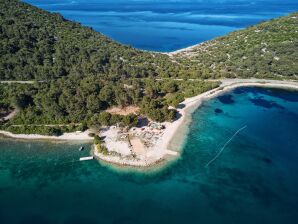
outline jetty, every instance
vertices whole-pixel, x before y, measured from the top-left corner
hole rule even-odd
[[[88,156],[90,157],[82,157],[78,160],[83,161],[92,160],[95,158],[92,156]]]

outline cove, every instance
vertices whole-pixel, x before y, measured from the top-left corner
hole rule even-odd
[[[91,27],[95,30],[123,44],[130,45],[139,49],[156,51],[161,52],[168,52],[177,50],[197,44],[245,27],[256,24],[260,22],[281,16],[298,10],[298,4],[292,0],[219,0],[162,0],[88,0],[23,0],[26,2],[51,12],[59,12],[66,18],[73,21],[79,22],[83,25]]]
[[[79,157],[89,155],[90,145],[86,143],[58,143],[31,141],[18,141],[7,139],[0,139],[0,223],[274,223],[291,223],[298,218],[298,165],[297,161],[298,157],[298,92],[277,89],[250,87],[241,87],[215,98],[205,101],[201,107],[194,111],[187,135],[184,141],[181,157],[169,166],[157,172],[143,172],[123,171],[95,161],[77,162]],[[236,135],[225,148],[222,154],[206,168],[206,165],[240,127],[248,126]],[[87,148],[82,152],[77,150],[82,144]]]

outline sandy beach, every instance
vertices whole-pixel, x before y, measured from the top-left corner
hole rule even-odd
[[[173,56],[180,53],[184,52],[188,52],[193,50],[194,49],[198,47],[204,43],[206,42],[201,43],[197,44],[184,48],[174,51],[170,52],[167,52],[163,53],[169,56]]]
[[[63,135],[59,136],[50,136],[35,134],[13,134],[13,133],[1,130],[0,129],[0,134],[5,136],[7,137],[19,139],[23,139],[42,140],[61,140],[78,141],[93,140],[93,137],[88,136],[89,132],[90,131],[80,132],[64,133]]]
[[[179,119],[170,124],[170,127],[165,131],[162,147],[168,149],[176,151],[180,151],[183,144],[184,139],[188,129],[188,125],[191,121],[191,116],[192,112],[198,108],[203,102],[207,100],[218,96],[224,93],[232,90],[238,87],[252,86],[261,87],[281,88],[288,89],[294,89],[298,90],[298,82],[290,81],[271,80],[251,79],[224,79],[219,81],[223,82],[218,88],[211,90],[194,97],[189,98],[179,104],[185,106],[181,109],[176,110],[182,115]]]
[[[149,147],[144,147],[138,139],[137,144],[134,139],[131,147],[128,143],[121,144],[109,141],[106,148],[115,148],[116,144],[118,144],[118,153],[122,154],[122,151],[127,153],[135,148],[137,156],[133,158],[122,156],[116,156],[102,155],[96,152],[95,151],[95,156],[103,160],[120,165],[139,166],[143,167],[146,166],[151,166],[163,160],[170,158],[176,158],[182,153],[181,149],[183,145],[184,139],[188,131],[188,126],[191,121],[191,113],[201,105],[203,101],[216,97],[219,95],[238,87],[249,86],[269,87],[290,89],[294,89],[298,90],[298,83],[293,81],[266,80],[254,79],[225,79],[220,81],[223,83],[218,88],[211,90],[197,96],[187,99],[180,104],[181,109],[177,109],[180,116],[177,120],[171,123],[167,122],[161,124],[165,126],[165,128],[156,140],[151,142],[153,145]],[[135,133],[139,135],[143,132],[135,129]],[[109,135],[109,133],[103,133],[103,135]]]

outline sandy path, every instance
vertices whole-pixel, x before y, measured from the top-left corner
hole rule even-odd
[[[106,110],[106,112],[113,114],[124,115],[135,114],[139,111],[139,107],[135,106],[129,106],[121,108],[119,107],[113,107]]]

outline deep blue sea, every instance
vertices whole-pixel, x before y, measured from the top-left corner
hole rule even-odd
[[[24,0],[24,1],[49,11],[54,12],[59,12],[68,19],[80,22],[84,25],[89,26],[115,40],[124,44],[131,45],[140,49],[158,51],[162,52],[175,50],[190,46],[216,37],[224,35],[229,32],[249,26],[260,22],[266,20],[284,15],[294,11],[298,11],[298,4],[297,0]]]
[[[176,224],[193,223],[252,224],[292,224],[298,221],[298,92],[273,89],[249,88],[239,88],[207,102],[193,113],[189,132],[185,140],[182,155],[177,161],[158,171],[136,172],[129,170],[119,170],[95,161],[77,162],[79,157],[89,155],[90,145],[85,143],[55,143],[18,141],[1,139],[0,144],[0,216],[1,224],[9,223],[36,224],[52,223],[123,224],[169,223]],[[223,152],[210,165],[206,166],[225,145]],[[77,151],[82,144],[88,149],[82,152]],[[241,127],[246,127],[236,134]]]

